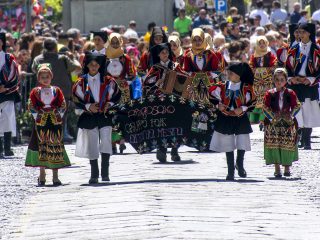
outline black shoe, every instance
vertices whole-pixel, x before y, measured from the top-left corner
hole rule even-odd
[[[227,175],[226,178],[227,181],[234,181],[235,180],[234,175]]]
[[[283,175],[287,177],[290,177],[291,176],[291,172],[284,172],[284,174]]]
[[[0,152],[0,159],[3,159],[4,157],[4,156],[3,152]]]
[[[102,181],[110,181],[110,178],[108,177],[102,177]]]
[[[117,148],[118,147],[114,146],[112,148],[113,155],[117,155],[118,151],[117,153]]]
[[[171,160],[175,162],[180,161],[181,161],[181,158],[178,153],[178,148],[172,148],[171,153]]]
[[[275,179],[276,178],[282,178],[282,176],[281,172],[277,173],[276,171],[274,174]]]
[[[261,122],[259,125],[260,132],[261,131],[265,130],[264,129],[264,126]]]
[[[167,159],[166,152],[166,148],[160,147],[162,148],[158,148],[157,150],[156,157],[159,161],[159,162],[163,163],[167,162],[166,157]]]
[[[123,154],[123,152],[126,148],[125,144],[120,144],[120,147],[119,148],[120,154]]]
[[[89,180],[89,184],[95,184],[99,183],[99,182],[98,178],[90,178]]]
[[[38,186],[44,186],[46,181],[47,180],[42,181],[41,182],[39,177],[38,179]]]
[[[304,150],[311,150],[311,146],[304,146]]]
[[[62,183],[59,179],[55,181],[53,179],[53,184],[54,186],[58,186],[62,185]]]
[[[7,151],[5,151],[4,155],[7,156],[14,156],[14,152],[11,150]]]
[[[237,169],[239,177],[244,178],[248,177],[247,176],[246,170],[242,167],[243,168],[239,168],[237,163],[235,167]]]

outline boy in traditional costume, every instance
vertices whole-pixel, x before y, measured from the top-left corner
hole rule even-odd
[[[73,96],[76,107],[76,113],[80,116],[78,122],[79,131],[78,132],[75,155],[79,157],[90,159],[91,171],[91,176],[88,184],[93,184],[98,183],[99,173],[98,160],[100,151],[101,155],[101,173],[102,181],[110,181],[109,176],[109,160],[112,153],[112,142],[111,138],[112,130],[112,119],[107,113],[110,107],[114,105],[120,98],[121,94],[117,84],[112,78],[104,76],[105,64],[105,56],[97,53],[87,53],[84,60],[83,74],[75,84],[73,88]]]
[[[250,151],[251,149],[249,133],[253,132],[247,115],[247,113],[255,109],[256,97],[253,88],[254,77],[249,65],[246,63],[235,63],[228,66],[227,78],[226,82],[216,84],[209,89],[210,95],[218,106],[219,111],[209,149],[218,152],[226,152],[228,170],[228,174],[225,180],[234,180],[234,171],[237,167],[239,177],[246,177],[247,175],[246,171],[243,166],[245,151]],[[234,162],[234,150],[237,149],[237,150],[236,167]]]
[[[5,33],[0,33],[0,159],[4,156],[13,156],[14,154],[11,148],[11,137],[16,135],[16,120],[14,103],[20,100],[20,96],[18,91],[19,87],[19,77],[17,65],[14,57],[12,54],[6,53],[6,38]]]
[[[300,109],[300,104],[296,95],[293,90],[286,88],[287,80],[288,76],[287,71],[283,68],[277,68],[274,73],[273,77],[275,85],[275,88],[267,91],[264,98],[264,113],[266,117],[265,120],[264,155],[267,165],[274,164],[275,168],[274,176],[281,179],[282,175],[280,168],[280,164],[284,166],[284,176],[291,176],[290,167],[293,161],[298,161],[297,135],[298,129],[297,123],[295,117]]]
[[[70,162],[65,150],[63,142],[63,118],[66,108],[66,102],[62,91],[59,87],[51,86],[51,80],[53,79],[53,75],[50,64],[40,64],[38,67],[37,78],[39,82],[39,86],[35,88],[31,91],[28,106],[35,120],[35,129],[32,134],[27,153],[25,165],[32,167],[40,167],[40,175],[38,179],[38,184],[42,186],[46,183],[45,175],[46,177],[45,169],[52,169],[53,175],[53,185],[57,186],[62,184],[58,177],[58,169],[65,167],[70,166]]]
[[[304,23],[298,26],[300,41],[297,45],[291,47],[288,53],[288,57],[286,63],[286,68],[288,72],[289,79],[288,77],[289,88],[295,92],[302,105],[300,111],[296,117],[300,128],[302,128],[302,133],[301,146],[305,149],[311,149],[311,137],[312,127],[320,127],[320,116],[319,99],[318,84],[320,73],[320,50],[315,41],[315,25]]]
[[[98,31],[96,32],[92,32],[93,36],[93,41],[95,46],[95,50],[94,48],[93,52],[102,54],[103,55],[107,54],[106,53],[106,50],[105,45],[107,41],[108,37],[108,36],[107,32],[102,31]]]

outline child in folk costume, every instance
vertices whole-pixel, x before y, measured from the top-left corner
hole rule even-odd
[[[107,115],[106,111],[118,101],[120,97],[120,92],[115,81],[112,80],[112,78],[104,76],[105,64],[105,56],[97,53],[87,53],[84,60],[83,74],[78,80],[73,87],[73,97],[76,107],[76,113],[80,116],[78,122],[79,131],[78,132],[75,155],[79,157],[90,159],[91,171],[91,176],[88,184],[93,184],[98,183],[99,175],[99,168],[98,164],[99,152],[101,153],[101,173],[102,181],[110,181],[109,176],[109,160],[112,153],[111,135],[112,133],[112,119]]]
[[[268,41],[265,36],[259,36],[256,41],[256,45],[254,54],[250,56],[249,64],[254,74],[254,89],[257,99],[256,107],[250,115],[250,122],[255,123],[260,122],[260,130],[264,129],[263,128],[263,124],[264,116],[262,109],[263,105],[263,98],[266,91],[273,88],[272,75],[273,71],[277,64],[277,58],[271,52],[268,47]]]
[[[40,175],[38,179],[38,185],[45,185],[46,180],[45,175],[46,177],[45,168],[52,169],[53,173],[53,185],[60,185],[62,184],[58,177],[58,169],[65,167],[70,166],[70,162],[65,150],[63,142],[63,116],[66,109],[66,103],[61,89],[50,84],[53,77],[50,64],[40,64],[38,67],[37,78],[39,82],[39,86],[35,88],[31,91],[28,106],[35,120],[35,130],[32,135],[29,145],[26,158],[25,165],[32,167],[40,167]]]
[[[94,48],[93,52],[98,53],[104,55],[105,55],[106,51],[105,45],[107,41],[108,37],[108,36],[107,32],[102,31],[98,31],[96,32],[92,32],[93,36],[93,41],[95,46],[95,50]]]
[[[11,148],[11,137],[16,135],[16,123],[15,110],[14,103],[20,100],[20,96],[18,91],[19,87],[19,77],[17,65],[14,57],[12,54],[6,53],[6,38],[5,33],[0,33],[0,159],[4,156],[13,156],[14,154]]]
[[[142,76],[146,75],[154,63],[152,61],[152,57],[150,52],[151,48],[159,44],[168,42],[168,40],[167,36],[164,31],[161,27],[154,27],[150,38],[149,51],[142,53],[142,55],[140,59],[140,62],[138,66],[137,70],[140,76]]]
[[[181,46],[181,42],[178,36],[174,35],[170,35],[172,36],[169,36],[168,41],[170,43],[170,47],[173,54],[173,61],[178,63],[180,66],[181,68],[183,65],[184,58],[183,60],[183,58],[184,52]]]
[[[297,161],[298,160],[297,133],[297,126],[295,117],[300,109],[300,104],[296,95],[293,90],[286,88],[287,80],[288,76],[287,71],[283,68],[277,68],[274,73],[273,77],[275,85],[275,88],[267,91],[264,98],[265,127],[264,148],[264,156],[267,165],[274,164],[275,168],[274,176],[277,178],[281,178],[282,176],[280,168],[280,164],[284,166],[284,176],[291,176],[290,167],[293,161]]]
[[[172,60],[173,59],[172,54],[169,43],[162,43],[164,44],[159,44],[151,49],[152,60],[154,64],[151,68],[146,77],[144,83],[144,91],[146,96],[163,94],[159,88],[160,83],[161,85],[161,80],[164,79],[166,71],[171,70],[177,71],[181,72],[179,65],[174,63]],[[166,154],[167,150],[166,147],[161,146],[158,147],[156,157],[161,162],[166,162]],[[180,161],[181,159],[178,153],[178,146],[172,148],[171,153],[171,159],[174,161]]]
[[[210,145],[210,150],[221,152],[226,152],[228,170],[228,174],[225,180],[234,180],[234,172],[235,168],[234,159],[234,150],[237,149],[236,168],[237,168],[239,177],[246,177],[247,175],[243,165],[245,152],[251,150],[249,133],[251,133],[252,129],[246,112],[252,111],[255,108],[256,98],[252,85],[254,80],[253,73],[247,63],[235,63],[228,66],[227,77],[227,81],[223,83],[219,83],[211,87],[209,91],[215,102],[218,105],[219,111]]]
[[[300,128],[302,128],[302,133],[301,146],[305,149],[311,149],[311,137],[312,127],[320,127],[320,116],[319,99],[318,84],[320,73],[320,50],[315,41],[315,24],[300,24],[298,28],[301,41],[296,45],[291,47],[288,53],[288,57],[286,63],[286,68],[288,72],[289,79],[288,81],[289,85],[288,87],[294,91],[302,105],[301,110],[296,117]]]
[[[128,102],[132,99],[132,95],[130,86],[135,79],[136,75],[136,70],[131,59],[128,55],[124,53],[123,46],[123,41],[121,35],[118,33],[111,33],[108,40],[108,45],[106,49],[106,58],[107,56],[106,65],[106,74],[111,77],[115,80],[121,93],[121,97],[119,103],[123,104]],[[112,137],[113,135],[113,152],[115,153],[117,152],[116,143],[120,143],[120,153],[122,154],[126,147],[124,141],[118,133],[113,132]],[[140,82],[140,79],[135,80]],[[139,86],[142,86],[141,81]]]
[[[191,49],[187,50],[184,55],[184,59],[183,70],[191,74],[193,78],[192,86],[190,89],[190,94],[193,100],[201,103],[210,104],[208,88],[215,82],[220,73],[224,71],[225,66],[225,62],[223,57],[220,52],[215,52],[207,48],[208,46],[207,42],[205,38],[205,32],[200,28],[196,28],[192,30],[191,42],[192,40],[192,45]],[[195,78],[195,75],[202,72],[203,76]]]

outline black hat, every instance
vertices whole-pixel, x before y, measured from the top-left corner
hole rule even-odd
[[[2,44],[2,49],[5,53],[6,49],[6,34],[2,32],[0,34],[0,40],[2,40],[3,46]]]
[[[150,46],[150,49],[154,46],[156,45],[154,41],[155,36],[158,36],[159,35],[163,37],[163,43],[164,43],[168,42],[168,38],[165,32],[161,27],[155,26],[153,29],[152,33],[151,34],[149,48]]]
[[[294,43],[295,39],[294,33],[298,28],[298,24],[290,24],[289,26],[290,40],[290,45]]]
[[[98,31],[96,32],[92,31],[91,33],[93,33],[93,37],[97,36],[101,37],[104,42],[106,43],[108,39],[108,34],[106,32],[102,31]]]
[[[316,38],[315,40],[316,29],[315,24],[311,23],[301,23],[300,25],[299,23],[298,29],[302,29],[310,33],[310,40],[315,43]]]
[[[240,76],[240,81],[243,83],[251,84],[252,85],[254,81],[254,75],[251,68],[250,67],[247,63],[237,62],[231,62],[229,66],[228,65],[228,70],[229,70],[235,73],[239,76]]]
[[[160,63],[160,59],[159,55],[162,50],[167,49],[169,53],[169,59],[171,60],[173,59],[173,55],[171,50],[170,45],[169,43],[163,43],[158,45],[157,45],[153,47],[150,49],[151,55],[151,61],[152,61],[151,65],[153,65],[159,63]]]
[[[83,69],[83,74],[87,74],[89,72],[88,65],[89,65],[91,61],[95,61],[100,65],[99,72],[103,74],[104,74],[105,69],[106,57],[105,55],[95,52],[87,52],[85,53]]]

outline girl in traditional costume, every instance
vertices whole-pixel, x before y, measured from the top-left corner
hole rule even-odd
[[[45,177],[46,176],[45,169],[52,169],[53,173],[53,185],[60,185],[62,184],[58,177],[58,169],[65,167],[70,166],[70,162],[65,150],[63,142],[63,123],[62,119],[66,108],[66,103],[61,89],[50,84],[53,77],[50,64],[42,64],[38,66],[37,78],[39,82],[39,86],[35,88],[31,91],[28,106],[35,120],[35,129],[32,134],[27,153],[25,164],[26,166],[35,167],[40,167],[40,175],[38,179],[38,185],[45,185],[46,180]]]
[[[225,66],[225,62],[223,57],[220,52],[215,52],[209,49],[207,42],[205,38],[205,34],[203,30],[199,28],[193,29],[191,38],[192,44],[192,48],[185,52],[184,59],[183,70],[191,74],[193,79],[190,88],[190,98],[195,101],[205,104],[210,104],[208,88],[214,83],[216,82],[219,76],[224,70]]]
[[[250,123],[260,123],[260,130],[264,129],[263,128],[263,124],[264,116],[262,108],[263,108],[263,101],[264,95],[266,91],[273,88],[272,74],[277,64],[277,60],[276,56],[272,54],[268,47],[268,41],[265,36],[258,36],[256,42],[255,51],[253,55],[250,56],[249,64],[254,74],[254,89],[257,99],[256,107],[250,115]]]
[[[112,134],[112,119],[107,112],[109,108],[119,101],[121,94],[117,84],[111,77],[105,77],[105,56],[97,53],[87,53],[84,60],[83,75],[78,80],[73,87],[73,97],[76,107],[76,113],[80,116],[78,122],[78,132],[75,155],[78,157],[87,158],[90,160],[91,170],[91,176],[88,184],[93,184],[98,183],[99,175],[99,168],[98,163],[99,153],[101,153],[101,173],[102,181],[110,181],[109,176],[109,160],[112,153],[112,142],[111,138]]]
[[[124,53],[123,46],[123,41],[121,35],[117,33],[111,33],[109,37],[106,52],[107,61],[106,62],[106,75],[112,77],[116,82],[121,93],[121,97],[119,103],[124,104],[130,101],[131,99],[138,98],[141,94],[137,97],[137,87],[136,85],[140,86],[140,92],[142,92],[142,85],[140,79],[136,77],[136,69],[131,59],[128,55]],[[120,153],[122,154],[126,147],[122,138],[123,137],[116,132],[113,132],[113,152],[116,153],[117,152],[116,143],[120,143]]]
[[[305,24],[300,24],[298,28],[301,41],[297,44],[291,47],[288,52],[288,57],[286,63],[286,68],[288,72],[288,78],[289,88],[295,92],[301,104],[301,110],[296,117],[300,128],[302,128],[302,133],[301,146],[305,149],[311,149],[311,137],[312,127],[320,127],[320,116],[319,99],[318,84],[320,73],[320,50],[315,41],[315,25],[304,23]]]
[[[180,66],[181,68],[183,65],[184,58],[183,60],[183,58],[184,52],[181,46],[181,42],[178,36],[174,35],[170,35],[172,36],[169,36],[168,41],[170,44],[171,50],[173,53],[173,61],[178,63]]]
[[[11,137],[16,135],[16,121],[15,110],[14,103],[20,101],[19,88],[19,77],[18,68],[14,57],[12,54],[6,53],[6,38],[5,33],[0,33],[0,159],[4,156],[13,156],[14,154],[11,148]]]
[[[233,63],[228,68],[226,82],[216,84],[210,88],[210,94],[213,99],[214,103],[218,105],[219,111],[209,149],[218,152],[226,152],[228,170],[228,174],[225,180],[234,180],[234,171],[236,167],[240,177],[246,177],[247,175],[243,165],[245,152],[251,150],[250,139],[249,134],[252,130],[247,114],[254,109],[256,101],[256,97],[252,87],[254,79],[253,73],[247,63]],[[237,149],[236,165],[234,162],[234,150]]]
[[[283,68],[277,68],[275,71],[273,76],[275,88],[267,91],[264,98],[264,113],[266,117],[265,119],[264,156],[267,165],[274,164],[275,168],[274,176],[277,178],[281,178],[282,176],[280,168],[280,164],[284,166],[284,176],[291,176],[290,167],[294,161],[298,160],[297,134],[298,128],[295,117],[300,109],[300,104],[296,95],[293,90],[286,88],[288,76],[287,71]]]
[[[167,35],[165,34],[164,30],[160,27],[154,27],[151,34],[149,46],[149,51],[144,52],[141,57],[140,60],[137,70],[140,76],[145,76],[153,65],[154,64],[152,58],[150,51],[152,47],[162,43],[167,43],[168,41]]]

